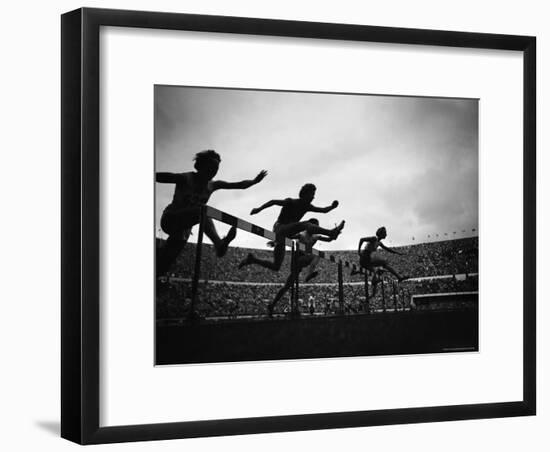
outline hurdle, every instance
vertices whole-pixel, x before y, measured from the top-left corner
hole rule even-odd
[[[382,277],[380,281],[381,286],[382,300],[382,309],[385,314],[386,312],[386,304],[385,293],[384,278]]]
[[[290,299],[291,303],[291,311],[290,309],[291,316],[299,316],[299,301],[298,297],[299,289],[299,281],[297,269],[296,248],[294,241],[291,247],[291,262],[290,266],[293,279],[293,283],[291,289],[291,295]]]
[[[394,308],[394,312],[397,312],[398,306],[397,290],[395,281],[392,281],[393,296]]]
[[[196,301],[198,293],[198,289],[200,273],[200,269],[202,257],[202,245],[204,233],[204,225],[206,217],[205,217],[203,208],[201,208],[199,227],[195,259],[195,271],[193,276],[192,285],[191,307],[190,312],[190,318],[196,317],[196,313],[195,309]]]
[[[340,260],[338,263],[338,282],[339,304],[339,314],[342,315],[345,313],[344,301],[343,282],[343,270],[342,263]]]
[[[369,272],[365,269],[364,276],[364,282],[365,300],[365,304],[364,308],[366,313],[370,315],[370,303],[369,299],[368,280]]]
[[[400,288],[398,284],[394,281],[392,281],[393,294],[394,306],[394,312],[398,312],[399,308],[399,305],[401,305],[401,311],[405,311],[405,298],[404,289]]]
[[[194,273],[192,281],[191,297],[190,318],[196,318],[196,312],[195,310],[197,302],[199,281],[201,268],[202,251],[201,251],[204,233],[204,223],[207,217],[214,219],[230,226],[233,226],[250,233],[273,241],[276,240],[276,234],[272,231],[262,227],[253,224],[210,206],[206,205],[201,207],[200,214],[199,231],[197,241],[197,250],[195,258],[195,264]],[[299,314],[298,301],[298,293],[299,287],[294,254],[299,250],[306,251],[306,246],[290,238],[285,238],[285,245],[291,249],[291,271],[294,275],[294,279],[291,294],[291,313],[295,315]],[[329,255],[323,251],[313,248],[311,252],[321,258],[338,265],[338,276],[339,286],[341,286],[343,279],[341,273],[344,266],[353,270],[357,270],[356,264],[335,257],[333,254]],[[339,297],[343,297],[343,287],[339,287]],[[340,299],[340,306],[343,306],[343,299]]]
[[[389,311],[394,312],[399,312],[399,305],[401,302],[401,311],[405,311],[405,294],[403,289],[399,288],[399,286],[392,278],[388,281],[385,276],[381,276],[379,282],[380,286],[381,302],[381,309],[384,314]],[[368,293],[367,282],[365,285],[365,289],[367,295]],[[388,285],[388,295],[386,292],[386,282]],[[366,304],[368,302],[368,298],[366,298]],[[386,300],[386,294],[389,297]],[[368,303],[367,308],[369,308]]]

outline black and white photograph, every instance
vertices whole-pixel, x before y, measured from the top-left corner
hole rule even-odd
[[[213,87],[158,85],[154,86],[154,130],[155,361],[155,365],[438,353],[478,352],[478,284],[479,210],[478,99],[384,95],[379,93],[347,93],[282,91]]]
[[[5,2],[3,28],[3,177],[4,237],[2,353],[2,447],[3,451],[74,452],[80,445],[130,451],[187,452],[385,451],[428,452],[549,452],[550,392],[544,388],[550,369],[550,234],[550,132],[550,88],[550,32],[547,3],[533,0],[513,4],[467,0],[454,7],[435,0],[377,2],[310,0],[271,2],[225,0],[49,2]]]

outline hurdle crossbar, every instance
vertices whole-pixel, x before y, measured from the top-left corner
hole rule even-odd
[[[210,206],[205,206],[205,212],[206,216],[231,226],[234,226],[258,236],[266,238],[270,240],[275,240],[276,236],[274,232],[246,221],[224,212]],[[337,259],[333,254],[328,255],[326,252],[313,248],[311,253],[336,264],[340,263],[345,267],[355,270],[357,269],[356,264],[341,259]],[[305,245],[296,241],[296,248],[305,252],[306,248]],[[285,238],[285,245],[292,248],[293,239]]]

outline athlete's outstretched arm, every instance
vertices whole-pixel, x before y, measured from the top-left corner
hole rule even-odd
[[[330,206],[324,207],[319,207],[312,205],[311,204],[308,210],[308,211],[322,213],[327,213],[336,208],[339,204],[337,200],[335,200]]]
[[[286,200],[272,200],[265,203],[261,206],[256,208],[253,208],[250,213],[252,215],[256,214],[265,209],[271,207],[275,205],[281,206],[285,206]]]
[[[380,247],[386,251],[391,253],[394,254],[399,255],[403,255],[403,253],[398,252],[386,246],[380,241],[379,243]]]
[[[237,182],[228,182],[219,180],[212,182],[213,190],[224,189],[246,189],[262,181],[266,176],[268,174],[266,170],[262,170],[254,179],[249,180],[245,180]]]
[[[157,172],[155,178],[156,182],[161,183],[177,183],[182,176],[182,175],[177,173],[161,172]]]

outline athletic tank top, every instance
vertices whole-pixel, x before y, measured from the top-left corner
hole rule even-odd
[[[208,182],[206,185],[200,184],[197,182],[195,173],[187,172],[189,173],[182,173],[178,179],[175,187],[172,201],[166,209],[173,210],[183,208],[199,207],[205,205],[208,201],[212,193],[212,183]]]
[[[285,198],[285,205],[281,209],[277,222],[281,224],[287,224],[297,222],[299,222],[307,211],[308,211],[311,205],[310,203],[299,199]]]

